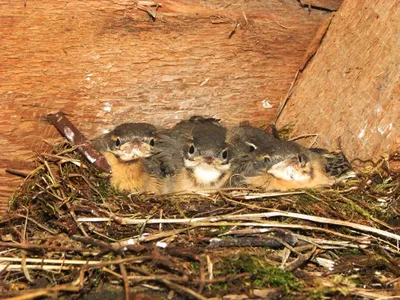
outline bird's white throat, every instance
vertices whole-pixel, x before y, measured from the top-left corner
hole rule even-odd
[[[277,164],[271,167],[267,172],[271,174],[277,178],[289,181],[293,180],[294,181],[298,181],[309,180],[310,176],[304,172],[302,172],[302,170],[289,165],[289,166],[285,164],[285,161]]]
[[[193,170],[194,175],[198,183],[202,184],[207,185],[213,184],[222,174],[221,171],[220,171],[209,165],[208,165],[201,164],[196,167]]]

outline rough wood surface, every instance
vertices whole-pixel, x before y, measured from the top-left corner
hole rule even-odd
[[[299,0],[300,3],[304,6],[308,6],[312,8],[316,8],[325,9],[331,11],[335,11],[339,9],[343,1],[344,0]]]
[[[400,115],[400,51],[399,47],[400,23],[400,2],[395,0],[381,1],[355,1],[349,0],[344,2],[336,14],[324,39],[314,58],[309,62],[284,110],[278,123],[278,127],[293,120],[297,121],[293,135],[319,133],[318,146],[332,149],[341,147],[349,158],[376,159],[380,156],[399,149],[400,141],[399,119]]]
[[[60,137],[55,128],[42,121],[47,114],[61,110],[68,113],[70,119],[88,138],[93,137],[120,123],[130,121],[142,121],[169,126],[182,119],[194,114],[209,115],[220,118],[230,125],[249,118],[255,124],[268,123],[286,92],[308,46],[319,26],[330,14],[317,10],[309,11],[294,0],[193,1],[189,0],[161,1],[163,7],[158,8],[155,22],[145,11],[136,9],[137,1],[77,0],[40,0],[16,1],[0,0],[0,92],[2,117],[0,122],[2,153],[0,160],[0,196],[3,209],[12,190],[16,187],[21,180],[4,173],[5,167],[29,172],[36,151],[47,149],[42,140]]]

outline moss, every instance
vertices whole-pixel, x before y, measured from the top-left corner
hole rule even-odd
[[[120,194],[121,193],[112,188],[108,181],[104,180],[101,180],[97,182],[97,188],[100,193],[103,197],[109,197],[116,194]]]
[[[278,130],[279,137],[284,140],[288,140],[289,139],[294,127],[296,123],[297,122],[293,121],[285,125]]]
[[[191,265],[193,270],[194,271],[199,272],[200,268],[198,263],[194,262],[193,261]]]
[[[281,269],[275,266],[272,266],[267,262],[270,261],[263,256],[259,256],[248,254],[240,254],[237,258],[225,260],[222,267],[228,269],[231,274],[249,273],[248,279],[242,282],[248,287],[257,288],[282,287],[287,292],[300,289],[301,285],[297,280],[292,273]]]
[[[356,248],[350,248],[352,249],[348,249],[341,251],[341,256],[343,255],[347,255],[358,256],[363,255],[363,253],[360,249]]]

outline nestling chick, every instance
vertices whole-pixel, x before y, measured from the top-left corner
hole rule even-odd
[[[310,188],[320,186],[330,185],[335,182],[334,178],[329,175],[327,171],[327,161],[322,155],[318,153],[292,142],[277,139],[263,130],[246,125],[242,125],[230,129],[228,136],[228,140],[238,152],[237,157],[232,164],[234,165],[234,175],[231,179],[238,178],[242,179],[230,181],[235,185],[242,183],[252,186],[259,187],[269,190],[285,190],[295,188]]]
[[[174,153],[176,154],[173,158],[169,166],[174,170],[174,175],[165,181],[165,191],[171,192],[184,191],[197,191],[207,189],[216,189],[224,185],[229,176],[231,151],[226,141],[226,129],[219,123],[217,119],[194,116],[188,120],[178,123],[175,127],[170,130],[169,135],[176,141]]]
[[[304,154],[294,154],[264,170],[261,174],[253,177],[247,177],[246,181],[249,185],[263,188],[267,190],[284,190],[302,188],[312,188],[331,185],[335,183],[335,179],[326,173],[325,164],[324,160],[315,157],[311,159]]]
[[[160,193],[161,189],[160,180],[161,175],[160,162],[152,156],[156,153],[155,146],[158,139],[157,129],[152,125],[145,123],[126,123],[118,126],[110,132],[94,139],[92,142],[96,149],[103,153],[111,167],[112,172],[111,179],[112,186],[118,190],[124,190],[132,192],[147,192]]]

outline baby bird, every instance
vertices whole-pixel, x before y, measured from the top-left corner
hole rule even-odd
[[[160,193],[161,189],[160,180],[161,176],[160,163],[153,155],[157,152],[155,145],[158,140],[157,129],[152,125],[145,123],[126,123],[118,126],[110,132],[92,140],[93,145],[105,156],[111,168],[112,173],[111,178],[111,183],[114,188],[131,192],[145,192]]]
[[[229,172],[230,168],[231,150],[226,141],[226,128],[219,124],[219,120],[212,118],[206,118],[194,116],[187,120],[179,123],[167,133],[171,139],[175,143],[171,148],[170,159],[164,159],[168,165],[163,168],[170,171],[165,172],[172,174],[165,182],[164,187],[164,191],[168,192],[189,191],[198,191],[208,189],[216,189],[224,185],[227,180],[230,176]]]
[[[267,190],[284,190],[298,188],[310,188],[331,185],[335,182],[334,178],[329,174],[328,169],[327,160],[319,153],[306,148],[296,143],[288,141],[280,140],[260,129],[243,124],[229,130],[228,137],[228,141],[238,152],[232,164],[234,167],[234,174],[231,181],[233,185],[244,184],[263,188]]]
[[[311,159],[305,154],[302,154],[296,154],[292,155],[264,170],[260,175],[246,178],[246,183],[252,186],[255,186],[263,188],[267,190],[278,190],[282,191],[291,189],[306,188],[312,188],[324,186],[329,186],[335,183],[335,179],[326,173],[324,159],[315,157]]]

